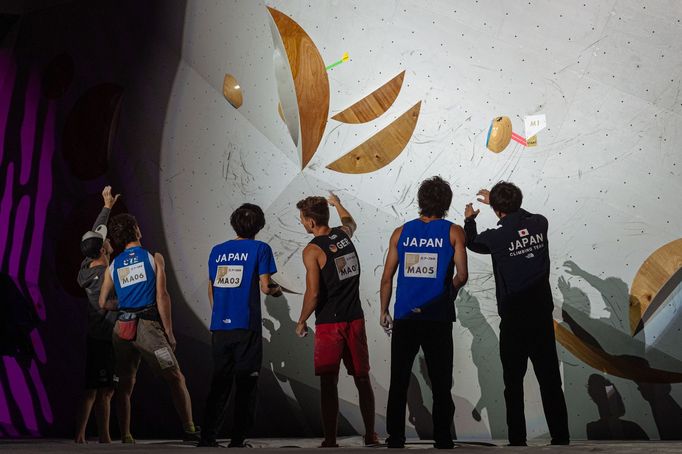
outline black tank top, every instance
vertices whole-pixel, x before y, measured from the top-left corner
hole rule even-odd
[[[359,291],[360,265],[356,250],[348,235],[340,228],[333,228],[329,234],[316,237],[309,243],[316,245],[322,249],[326,255],[327,260],[320,273],[320,290],[317,307],[315,311],[316,317],[316,324],[328,323],[347,322],[363,318],[364,316],[361,306]]]

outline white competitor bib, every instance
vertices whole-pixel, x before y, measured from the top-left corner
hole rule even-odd
[[[142,282],[145,282],[147,279],[145,267],[143,261],[135,264],[120,268],[117,271],[120,287],[122,288]]]
[[[423,278],[437,278],[438,253],[405,253],[404,258],[404,277]]]
[[[335,259],[335,263],[339,279],[340,280],[344,280],[351,277],[359,275],[360,271],[358,257],[354,252],[337,258]]]
[[[215,280],[213,284],[214,287],[223,288],[235,288],[241,286],[243,275],[243,265],[224,265],[217,267]]]

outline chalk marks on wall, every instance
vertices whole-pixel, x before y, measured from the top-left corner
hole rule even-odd
[[[280,99],[283,108],[285,120],[290,130],[297,128],[301,138],[300,142],[294,141],[298,145],[301,162],[301,169],[305,168],[316,152],[325,130],[329,108],[329,99],[330,95],[328,77],[323,60],[314,42],[301,26],[288,16],[273,8],[267,7],[271,16],[284,48],[295,90],[298,118],[298,125],[292,123],[296,120],[290,117],[289,112],[294,110],[292,106],[287,105],[288,99]],[[286,81],[282,81],[283,76],[282,72],[276,70],[276,76],[279,84],[286,85]],[[273,36],[273,40],[277,49],[279,40]]]
[[[394,160],[403,150],[411,138],[417,123],[421,106],[420,101],[386,127],[342,157],[327,166],[328,169],[350,174],[361,174],[371,172],[382,168]]]

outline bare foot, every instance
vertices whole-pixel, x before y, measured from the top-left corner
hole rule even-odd
[[[82,434],[78,434],[80,435],[77,435],[74,441],[77,444],[85,444],[86,442],[85,436]]]

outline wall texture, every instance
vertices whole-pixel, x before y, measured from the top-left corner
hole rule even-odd
[[[501,2],[318,2],[278,1],[267,4],[290,16],[310,35],[327,65],[349,52],[351,60],[329,70],[330,118],[405,70],[405,81],[397,99],[384,116],[365,124],[343,124],[330,119],[318,151],[302,172],[286,126],[277,114],[277,80],[272,61],[274,49],[266,6],[255,2],[201,2],[188,2],[183,39],[182,59],[171,96],[161,153],[161,202],[165,235],[183,297],[206,325],[210,316],[204,289],[207,254],[212,244],[232,236],[226,217],[243,201],[258,203],[266,210],[268,224],[260,236],[276,250],[281,283],[302,292],[304,275],[300,254],[308,239],[298,222],[294,203],[304,196],[336,190],[360,223],[356,239],[363,265],[362,289],[379,411],[383,414],[389,375],[389,341],[378,326],[378,283],[390,231],[416,214],[415,189],[423,178],[439,173],[450,181],[456,194],[449,218],[461,223],[464,204],[473,200],[476,191],[501,179],[513,180],[525,190],[525,208],[549,216],[557,320],[562,320],[562,308],[572,314],[609,354],[650,358],[642,332],[634,338],[628,326],[628,288],[642,262],[659,247],[679,237],[680,211],[673,207],[680,186],[679,165],[682,63],[680,6],[672,2],[649,4],[626,1],[505,4]],[[458,399],[455,425],[459,436],[478,438],[505,436],[500,366],[497,354],[497,320],[489,259],[471,253],[472,278],[457,303],[460,320],[455,327],[455,394]],[[373,173],[349,176],[324,167],[379,131],[417,102],[423,101],[417,127],[407,147],[393,162]],[[601,373],[560,347],[572,432],[576,438],[586,437],[586,424],[601,420],[596,401],[587,394],[590,375]],[[523,134],[523,116],[546,113],[549,127],[538,135],[538,147],[525,148],[513,142],[501,155],[485,150],[485,136],[491,118],[508,114],[516,132]],[[607,377],[622,398],[624,411],[611,416],[637,423],[651,439],[659,436],[652,409],[637,384],[625,378]],[[266,337],[291,344],[272,347],[295,352],[300,342],[282,329],[296,319],[302,301],[299,295],[287,295],[286,301],[266,301]],[[531,374],[527,382],[527,411],[531,436],[546,436],[537,386]],[[290,353],[280,373],[314,387],[309,354]],[[221,98],[222,77],[227,71],[240,81],[245,103],[237,111]],[[424,395],[413,402],[416,426],[424,425],[423,415],[431,405],[421,369],[415,364],[415,378]],[[659,368],[680,372],[679,352],[671,351]],[[350,379],[341,382],[341,397],[351,403],[357,399]],[[357,430],[362,430],[357,407],[343,413]],[[493,214],[485,209],[479,224],[494,226]],[[680,384],[666,391],[676,399],[682,399]],[[671,415],[682,425],[679,407],[673,406]]]
[[[66,40],[76,62],[91,68],[93,76],[78,82],[81,88],[109,80],[125,88],[118,129],[105,177],[83,186],[65,183],[73,197],[81,187],[94,194],[97,186],[110,181],[123,192],[127,208],[139,218],[147,246],[167,256],[180,362],[185,370],[197,413],[201,414],[210,365],[208,342],[209,307],[205,297],[206,259],[213,244],[232,237],[228,215],[244,201],[262,205],[268,224],[259,237],[273,245],[279,270],[276,277],[284,286],[301,293],[304,275],[300,254],[309,239],[299,224],[295,204],[301,197],[335,190],[360,224],[355,241],[362,261],[362,299],[366,315],[380,431],[383,427],[389,375],[389,340],[378,325],[378,286],[391,230],[417,215],[416,191],[421,179],[438,174],[450,181],[455,195],[449,219],[461,223],[464,204],[473,201],[476,191],[505,178],[524,189],[524,207],[549,217],[556,321],[576,335],[579,348],[597,349],[603,364],[585,363],[585,356],[558,345],[574,438],[680,437],[682,384],[644,382],[632,370],[681,372],[679,294],[675,289],[643,330],[634,336],[630,326],[629,289],[642,263],[659,248],[680,237],[681,213],[679,209],[682,100],[682,7],[676,1],[644,2],[612,0],[591,4],[581,2],[421,1],[341,2],[191,0],[149,7],[128,25],[125,8],[110,8],[109,16],[88,10]],[[491,266],[487,257],[470,254],[470,281],[456,302],[454,389],[456,436],[466,439],[503,438],[506,434]],[[282,80],[282,56],[266,5],[286,14],[306,31],[328,66],[348,52],[351,59],[329,70],[329,118],[353,104],[404,70],[405,79],[397,99],[381,117],[360,125],[329,120],[316,153],[302,170],[299,149],[277,108],[291,113],[292,80]],[[312,372],[312,343],[293,334],[302,296],[288,293],[284,298],[264,300],[265,360],[256,435],[319,435],[318,383]],[[421,100],[416,128],[404,150],[385,167],[367,174],[344,174],[325,168],[378,132]],[[177,427],[167,394],[143,374],[147,392],[138,392],[134,421],[139,434],[166,435]],[[538,146],[529,149],[513,143],[496,155],[484,147],[491,118],[509,115],[515,132],[523,135],[523,116],[544,113],[549,127],[538,134]],[[421,358],[415,364],[408,412],[411,435],[429,438],[430,391]],[[342,376],[340,390],[343,434],[363,432],[353,381]],[[528,374],[526,408],[530,437],[548,437],[534,375]],[[92,47],[82,40],[89,30],[110,21],[131,32]],[[244,104],[236,110],[222,95],[225,72],[238,79]],[[63,194],[53,197],[51,206],[59,214],[72,206]],[[479,225],[494,227],[494,214],[484,208]],[[48,400],[58,399],[48,385]],[[80,365],[75,353],[68,364]],[[68,414],[63,403],[57,417]]]

